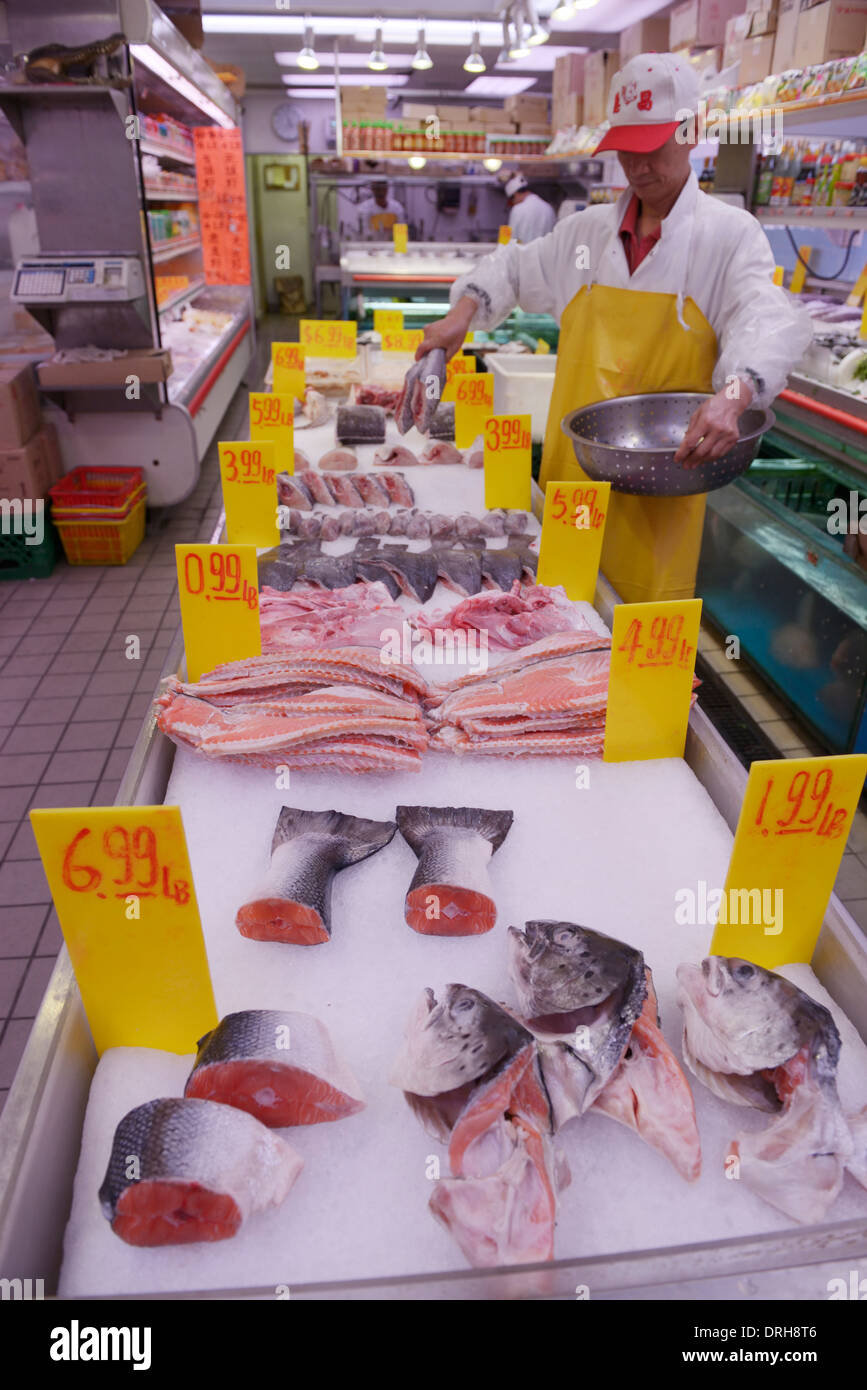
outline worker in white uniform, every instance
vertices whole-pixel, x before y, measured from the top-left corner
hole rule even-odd
[[[514,173],[505,181],[505,192],[509,209],[509,226],[512,232],[512,239],[521,245],[525,245],[549,233],[555,225],[556,216],[552,207],[543,199],[531,191],[525,177],[519,173]]]
[[[368,239],[379,240],[391,240],[393,236],[393,225],[406,222],[406,214],[403,205],[391,196],[387,181],[377,181],[371,185],[372,196],[358,204],[358,212],[361,222],[363,236]]]
[[[811,321],[773,281],[774,257],[760,224],[748,213],[701,192],[689,161],[699,97],[698,79],[689,63],[672,54],[643,54],[632,59],[614,77],[608,99],[609,128],[597,150],[616,149],[629,186],[615,203],[591,206],[558,223],[553,232],[525,246],[509,244],[484,257],[452,287],[450,313],[427,329],[418,356],[439,345],[451,357],[471,329],[493,330],[515,307],[556,316],[560,324],[558,358],[542,459],[541,482],[585,479],[560,422],[570,411],[596,401],[635,394],[682,391],[710,394],[694,414],[675,460],[685,466],[721,457],[739,439],[738,418],[749,407],[768,407],[811,339]],[[611,493],[601,568],[623,599],[680,598],[693,594],[703,524],[705,496],[647,497]]]

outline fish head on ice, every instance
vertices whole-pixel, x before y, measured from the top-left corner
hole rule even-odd
[[[531,1035],[513,1017],[482,993],[462,984],[448,984],[440,1002],[431,988],[425,990],[408,1022],[403,1047],[392,1072],[391,1083],[414,1095],[436,1096],[473,1082],[532,1041]]]
[[[523,932],[513,927],[509,929],[509,970],[518,995],[522,1015],[533,1019],[551,1015],[568,1014],[603,1004],[617,996],[634,1022],[640,1012],[646,993],[645,969],[642,953],[626,944],[580,925],[561,921],[537,920],[526,923]]]

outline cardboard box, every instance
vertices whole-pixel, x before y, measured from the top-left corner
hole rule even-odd
[[[125,386],[128,375],[136,375],[143,384],[168,380],[173,370],[170,349],[133,349],[119,357],[94,361],[57,363],[49,360],[38,365],[37,374],[40,386],[46,389],[99,389]]]
[[[515,122],[505,119],[501,119],[494,122],[489,122],[486,126],[486,130],[487,134],[510,135],[517,133],[517,128]]]
[[[554,133],[572,127],[580,127],[584,122],[584,97],[576,92],[557,97],[553,102],[551,128]]]
[[[550,136],[551,132],[551,125],[547,122],[520,122],[517,133],[528,136],[541,137]]]
[[[505,114],[511,119],[517,122],[526,121],[544,121],[548,119],[548,97],[542,94],[536,95],[523,93],[513,96],[507,97],[504,106]]]
[[[743,0],[687,0],[687,3],[676,6],[669,15],[670,24],[669,41],[671,50],[683,47],[699,47],[723,45],[725,37],[725,26],[728,19],[743,10]]]
[[[585,55],[584,80],[584,120],[589,126],[598,124],[606,119],[608,90],[612,79],[621,66],[619,50],[596,50]]]
[[[771,73],[774,42],[774,36],[771,35],[759,38],[750,38],[744,44],[739,73],[739,83],[744,86],[759,82]]]
[[[619,50],[621,58],[621,66],[631,58],[640,54],[650,52],[669,52],[669,15],[656,15],[643,20],[628,27],[621,32]]]
[[[794,58],[799,11],[799,0],[780,0],[772,63],[772,70],[776,75],[794,68]]]
[[[745,0],[744,10],[749,14],[753,14],[767,10],[777,8],[777,0]]]
[[[62,470],[55,426],[46,424],[24,444],[18,448],[0,450],[0,497],[7,499],[36,500],[46,497],[51,486],[60,479]]]
[[[340,101],[343,114],[364,112],[381,119],[385,119],[386,109],[386,89],[382,87],[353,87],[340,87]]]
[[[863,47],[867,30],[867,0],[825,0],[825,2],[799,13],[792,67],[803,68],[859,53]]]
[[[32,367],[28,365],[0,364],[0,448],[14,448],[24,443],[41,427],[41,409]]]
[[[751,17],[750,37],[759,37],[772,34],[776,31],[778,15],[777,9],[754,12]]]
[[[583,94],[584,88],[585,53],[567,53],[555,59],[552,81],[552,94],[554,99],[561,95],[574,94]]]
[[[745,13],[733,16],[726,22],[725,39],[722,62],[724,69],[740,62],[744,42],[749,35],[751,16]]]

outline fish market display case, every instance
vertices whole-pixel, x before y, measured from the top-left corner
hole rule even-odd
[[[592,1289],[592,1298],[826,1299],[829,1279],[856,1268],[861,1278],[867,1271],[867,1217],[754,1236],[570,1258],[519,1267],[418,1274],[409,1269],[399,1276],[292,1284],[292,1299],[384,1299],[393,1300],[574,1299],[580,1285]],[[66,949],[62,950],[0,1123],[0,1277],[43,1278],[49,1295],[56,1289],[90,1085],[97,1059]],[[832,897],[812,964],[817,975],[863,1036],[867,1039],[867,942],[838,900]],[[684,759],[730,828],[736,825],[746,779],[745,772],[700,709],[692,709]],[[120,804],[154,804],[164,800],[176,750],[147,715],[117,798]],[[196,1290],[154,1297],[218,1298],[274,1298],[273,1286]],[[615,595],[602,580],[596,602],[603,619],[610,625]],[[167,658],[166,673],[181,669],[182,653],[180,635]]]

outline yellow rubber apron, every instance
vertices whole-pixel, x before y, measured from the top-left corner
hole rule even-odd
[[[693,300],[686,298],[679,316],[677,295],[593,284],[581,288],[566,308],[561,319],[557,367],[546,430],[540,479],[543,487],[550,480],[577,481],[587,477],[576,460],[571,441],[561,431],[561,421],[571,411],[600,400],[650,392],[673,391],[709,392],[718,347],[713,329]],[[705,512],[706,494],[689,497],[658,498],[612,493],[601,558],[601,570],[625,602],[693,596]]]

